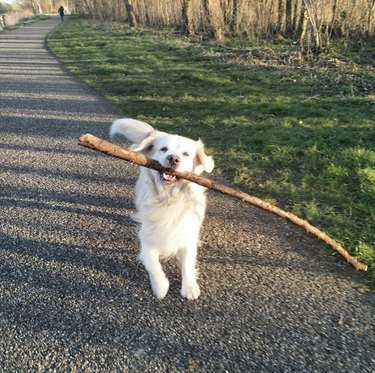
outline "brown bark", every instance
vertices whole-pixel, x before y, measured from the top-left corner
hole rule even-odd
[[[232,19],[231,17],[230,26],[231,33],[235,35],[237,33],[238,29],[238,24],[239,6],[240,5],[239,2],[241,0],[233,0]]]
[[[203,3],[206,15],[210,26],[212,31],[213,36],[215,40],[219,41],[223,39],[223,33],[216,13],[214,9],[213,1],[211,0],[203,0]]]
[[[330,46],[330,41],[333,31],[335,27],[336,16],[337,10],[337,0],[334,0],[333,3],[332,10],[332,14],[330,23],[327,27],[326,45],[328,49]]]
[[[285,28],[285,18],[286,16],[285,11],[285,7],[284,0],[278,0],[278,33],[282,34],[284,32]]]
[[[183,32],[188,35],[194,35],[195,33],[193,19],[193,9],[191,0],[183,0],[182,7],[182,22]]]
[[[374,12],[375,6],[375,0],[368,0],[368,7],[367,18],[366,37],[370,37],[372,33],[372,20]]]
[[[41,4],[39,0],[31,0],[31,6],[33,11],[35,15],[39,15],[43,13],[42,10]]]
[[[299,0],[295,0],[294,3],[293,13],[292,24],[292,30],[291,30],[294,35],[298,32],[298,28],[299,10],[298,12],[299,6]]]
[[[128,14],[128,18],[129,24],[131,27],[137,27],[137,20],[134,11],[133,5],[133,1],[131,0],[124,0],[125,7]]]
[[[150,25],[151,24],[150,20],[149,11],[149,2],[148,4],[147,0],[143,0],[143,4],[145,15],[145,20],[147,25]]]
[[[233,0],[220,0],[220,5],[221,11],[223,15],[223,19],[224,25],[228,25],[230,24],[231,14],[231,4]]]
[[[285,28],[284,33],[286,36],[290,36],[292,29],[292,0],[286,0],[285,9]]]
[[[357,258],[352,256],[338,243],[326,234],[306,221],[293,214],[266,202],[257,197],[245,193],[241,191],[213,181],[209,179],[192,173],[180,172],[168,168],[164,168],[159,162],[148,158],[143,155],[121,147],[89,134],[85,134],[80,137],[79,141],[79,145],[96,150],[100,151],[108,155],[126,160],[141,166],[170,174],[191,181],[207,188],[212,189],[227,195],[241,200],[246,203],[253,205],[286,219],[303,228],[320,239],[341,255],[354,267],[359,270],[367,271],[367,265],[359,262]]]
[[[300,8],[299,20],[296,28],[297,30],[297,34],[299,35],[301,43],[299,44],[303,45],[302,42],[303,41],[302,34],[304,32],[306,19],[305,18],[305,8],[304,1],[302,0]]]
[[[319,18],[318,14],[318,10],[316,4],[313,0],[302,0],[305,6],[306,12],[305,16],[309,22],[309,26],[310,33],[309,38],[312,44],[310,49],[312,53],[316,56],[320,53],[322,46],[322,22]]]

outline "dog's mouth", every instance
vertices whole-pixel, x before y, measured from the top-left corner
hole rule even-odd
[[[159,172],[160,178],[164,184],[171,185],[177,182],[180,179],[176,176],[172,175],[162,172],[160,174]]]

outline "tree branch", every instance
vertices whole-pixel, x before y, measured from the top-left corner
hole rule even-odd
[[[351,256],[340,244],[323,232],[306,221],[293,214],[266,202],[258,197],[252,196],[239,190],[217,183],[209,179],[192,173],[184,172],[179,172],[169,168],[165,168],[158,162],[148,158],[143,155],[121,147],[89,134],[84,134],[79,139],[79,145],[102,152],[108,155],[126,160],[143,167],[149,168],[185,179],[210,189],[212,189],[224,194],[241,200],[246,203],[253,205],[288,220],[297,225],[303,228],[307,231],[320,239],[346,259],[350,264],[358,270],[367,271],[367,265],[358,261],[358,258]]]

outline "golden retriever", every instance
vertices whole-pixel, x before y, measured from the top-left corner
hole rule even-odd
[[[197,283],[196,264],[197,248],[201,226],[204,218],[206,206],[205,188],[201,186],[183,179],[153,170],[142,167],[135,189],[135,204],[137,211],[135,218],[141,225],[139,233],[141,248],[139,258],[149,273],[152,290],[156,298],[163,299],[169,290],[169,281],[161,266],[160,259],[176,256],[180,264],[182,277],[181,295],[189,300],[197,299],[200,294],[200,289]],[[158,131],[148,124],[137,120],[127,118],[117,120],[111,125],[110,132],[111,137],[117,134],[123,135],[133,143],[132,149],[158,161],[162,166],[183,172],[187,171],[200,174],[204,171],[212,172],[214,165],[212,157],[206,155],[203,143],[199,140],[195,141],[185,137]]]

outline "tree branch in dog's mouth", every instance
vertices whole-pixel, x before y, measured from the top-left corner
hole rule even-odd
[[[308,221],[302,219],[297,216],[278,207],[270,204],[257,197],[248,194],[230,187],[215,182],[207,178],[188,172],[179,172],[171,168],[164,168],[160,163],[155,160],[148,158],[143,155],[121,147],[89,134],[80,136],[79,145],[102,152],[108,155],[126,160],[138,165],[159,171],[163,178],[170,181],[182,178],[208,188],[236,198],[279,216],[290,221],[295,224],[303,228],[310,233],[316,236],[341,255],[354,267],[359,270],[367,271],[367,265],[359,262],[358,258],[352,256],[338,243],[326,234],[310,224]]]

